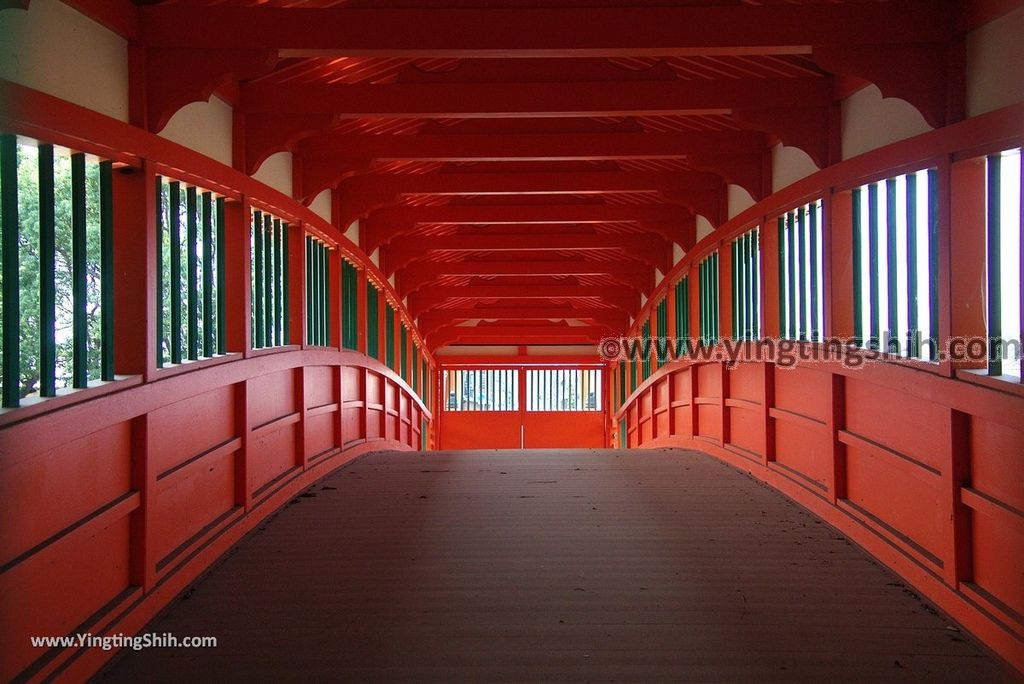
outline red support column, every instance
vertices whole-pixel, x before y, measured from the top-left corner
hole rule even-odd
[[[938,223],[938,289],[940,350],[946,349],[951,336],[985,338],[987,334],[986,313],[986,246],[984,237],[986,233],[986,167],[984,158],[965,160],[952,165],[947,162],[939,166],[938,173],[939,218]],[[959,361],[952,364],[958,368],[985,368],[985,358],[975,361]]]
[[[824,314],[823,331],[826,336],[849,338],[854,335],[854,319],[853,308],[854,292],[853,253],[852,192],[841,192],[824,196],[822,213],[826,220],[827,230],[823,231],[824,289]]]
[[[303,470],[308,467],[309,462],[305,436],[308,413],[305,396],[305,366],[299,366],[294,369],[293,405],[299,416],[299,420],[295,425],[294,433],[295,455],[294,464]]]
[[[760,224],[759,246],[761,265],[761,280],[759,287],[762,338],[774,339],[780,337],[779,320],[779,288],[778,277],[780,265],[778,258],[778,234],[776,221],[769,217],[762,217]],[[825,268],[828,269],[828,259],[826,255]],[[823,254],[828,255],[827,249],[823,247]]]
[[[297,345],[305,345],[306,311],[306,298],[305,285],[306,281],[305,238],[304,225],[300,222],[288,226],[288,237],[289,301],[289,319],[286,323],[288,331],[290,344]]]
[[[140,498],[139,507],[132,512],[129,523],[130,573],[130,583],[142,587],[144,593],[148,593],[155,585],[157,561],[155,543],[153,537],[155,497],[156,493],[156,473],[148,457],[151,451],[148,415],[141,415],[131,422],[132,459],[131,464],[131,488],[139,493]]]
[[[357,351],[365,355],[367,351],[367,289],[368,289],[366,272],[364,268],[359,268],[357,272],[357,295],[356,299],[357,303]]]
[[[718,247],[719,261],[719,333],[720,339],[731,339],[735,334],[732,324],[733,307],[732,302],[733,295],[732,272],[732,242],[724,242]]]
[[[341,350],[342,310],[341,275],[342,261],[339,248],[335,247],[329,251],[329,262],[328,305],[330,309],[330,320],[329,345]]]
[[[156,225],[156,175],[152,164],[144,161],[141,169],[122,169],[113,174],[114,215],[113,220],[114,246],[114,281],[119,285],[114,288],[114,307],[117,314],[114,321],[114,338],[115,370],[117,374],[142,375],[145,382],[151,380],[156,370],[156,350],[158,342],[156,327],[156,280],[159,275],[156,271],[157,230]]]
[[[943,520],[948,521],[949,528],[945,536],[947,546],[943,554],[943,574],[945,582],[954,589],[958,589],[960,582],[971,580],[973,576],[972,559],[972,511],[961,501],[961,488],[968,485],[970,480],[970,430],[971,416],[951,408],[949,418],[949,452],[946,466],[941,472],[944,505],[948,508],[948,514],[943,516]]]
[[[226,318],[225,322],[227,351],[249,356],[252,350],[251,329],[251,262],[250,245],[251,211],[249,199],[243,195],[240,201],[225,201],[225,302]],[[293,302],[292,311],[296,310]]]
[[[846,446],[840,439],[840,434],[845,428],[845,376],[834,372],[831,376],[826,417],[826,429],[829,435],[830,443],[831,467],[826,474],[826,488],[829,499],[834,506],[839,499],[843,499],[847,497],[846,475]]]
[[[769,463],[776,460],[775,449],[775,424],[770,412],[774,408],[775,392],[775,363],[767,361],[761,363],[763,388],[760,420],[761,420],[763,438],[762,447],[762,463],[766,468]]]
[[[250,451],[251,431],[248,408],[249,380],[236,383],[234,397],[235,419],[235,432],[241,440],[240,448],[235,454],[234,472],[235,476],[234,486],[235,500],[235,505],[242,507],[247,511],[252,507],[252,495],[251,472],[248,457]]]

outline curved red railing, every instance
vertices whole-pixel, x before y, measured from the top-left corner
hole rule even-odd
[[[224,356],[158,369],[152,365],[120,379],[0,412],[0,679],[43,680],[57,675],[80,681],[97,670],[116,650],[32,647],[30,636],[136,634],[174,596],[263,518],[319,478],[361,454],[379,449],[420,449],[426,439],[432,415],[416,391],[394,371],[360,352],[300,345],[254,350],[245,345]],[[300,204],[238,172],[169,141],[41,93],[0,81],[0,129],[101,156],[144,173],[169,175],[273,212],[334,245],[380,288],[424,348],[409,315],[383,274],[338,230]],[[117,282],[117,286],[148,288],[142,283]],[[148,219],[139,211],[140,231]],[[142,318],[135,327],[154,324]]]
[[[677,446],[698,449],[746,471],[808,508],[900,575],[1019,670],[1024,670],[1024,393],[1022,385],[978,374],[950,361],[934,364],[904,359],[858,363],[860,352],[850,351],[846,360],[799,362],[793,367],[773,349],[747,342],[748,358],[733,367],[713,356],[676,360],[657,369],[621,402],[613,425],[626,427],[616,440],[631,447]],[[692,273],[701,258],[757,225],[774,230],[774,219],[795,207],[821,198],[825,208],[825,336],[852,334],[849,188],[896,174],[932,166],[939,172],[940,339],[975,334],[984,294],[983,263],[972,257],[984,254],[984,174],[977,175],[977,157],[1023,144],[1024,106],[1017,105],[880,149],[820,171],[761,201],[705,238],[670,272],[641,312],[631,333],[635,335],[680,277]],[[761,306],[764,338],[778,337],[775,263],[765,258]],[[730,276],[723,271],[721,302],[729,302]],[[729,337],[729,311],[721,312],[722,337]]]

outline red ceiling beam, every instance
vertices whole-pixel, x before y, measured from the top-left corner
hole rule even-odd
[[[369,254],[398,236],[414,232],[418,224],[476,225],[598,224],[614,222],[630,222],[656,233],[689,249],[695,239],[695,217],[689,210],[681,206],[661,204],[640,205],[576,204],[547,205],[448,205],[428,207],[395,206],[376,210],[363,223],[360,236],[363,249]]]
[[[518,260],[514,261],[473,261],[418,263],[412,264],[400,270],[396,275],[397,289],[403,297],[442,277],[456,275],[487,277],[518,275],[574,275],[607,276],[629,283],[647,294],[653,286],[653,274],[650,268],[634,262],[620,261],[546,260]]]
[[[638,56],[807,53],[813,45],[842,44],[926,43],[943,41],[950,37],[955,13],[932,0],[899,0],[881,3],[837,3],[755,6],[602,7],[586,8],[586,21],[581,21],[579,8],[421,9],[304,8],[203,6],[203,21],[196,21],[195,6],[171,4],[139,7],[142,40],[149,45],[188,48],[280,49],[283,56],[527,57]]]
[[[680,172],[646,173],[640,172],[498,173],[370,174],[351,176],[337,186],[339,225],[346,225],[376,209],[395,204],[401,195],[581,195],[634,192],[653,192],[666,202],[685,206],[706,217],[716,226],[721,220],[719,213],[724,185],[721,177],[707,172],[684,171]],[[299,197],[309,202],[315,195]]]
[[[554,345],[575,344],[595,344],[609,332],[607,328],[592,326],[542,325],[534,326],[512,325],[510,326],[452,326],[439,331],[427,337],[427,345],[433,350],[452,343],[469,344],[550,344]]]
[[[819,77],[793,78],[699,79],[666,81],[537,83],[409,83],[378,85],[252,83],[241,86],[240,109],[247,112],[272,114],[295,113],[326,113],[342,118],[499,118],[524,117],[602,117],[721,114],[736,108],[761,106],[768,102],[779,102],[791,107],[821,107],[830,104],[831,90],[827,79]]]
[[[324,135],[305,139],[296,146],[295,152],[309,163],[324,162],[331,163],[341,159],[375,159],[385,161],[402,160],[454,162],[504,161],[508,160],[551,161],[683,158],[695,154],[737,154],[758,153],[768,148],[766,134],[754,131],[722,131],[678,133],[630,132],[602,132],[588,133],[468,134],[370,135],[329,133]]]
[[[552,282],[552,284],[514,285],[436,286],[425,292],[415,293],[408,298],[410,314],[416,318],[446,303],[450,299],[470,300],[539,299],[548,301],[562,299],[593,299],[632,315],[638,310],[640,303],[639,294],[614,286],[563,285]]]
[[[590,321],[601,326],[605,326],[613,330],[624,330],[628,324],[628,315],[615,309],[577,308],[569,306],[553,307],[536,306],[534,307],[489,307],[433,310],[424,314],[417,319],[417,324],[421,334],[426,336],[444,327],[457,323],[473,320],[500,321],[534,321],[574,319],[584,321]]]
[[[504,234],[470,235],[463,234],[437,237],[411,237],[397,238],[387,247],[382,259],[382,269],[388,277],[396,270],[438,251],[473,252],[564,251],[617,250],[666,272],[669,266],[671,251],[669,243],[659,237],[648,234]]]

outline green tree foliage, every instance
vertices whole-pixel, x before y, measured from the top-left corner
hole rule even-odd
[[[20,302],[20,396],[25,397],[39,391],[40,379],[40,329],[39,160],[36,146],[18,145],[19,270]],[[55,290],[56,388],[71,387],[73,345],[72,326],[73,305],[72,288],[72,197],[70,157],[58,152],[54,163],[55,225]],[[99,191],[99,164],[94,160],[88,160],[86,165],[87,231],[86,309],[88,324],[88,376],[91,381],[100,377],[101,326],[100,322],[100,242]]]

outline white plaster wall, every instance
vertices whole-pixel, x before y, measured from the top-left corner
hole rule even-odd
[[[728,218],[731,219],[746,209],[752,206],[755,202],[750,193],[738,185],[730,184],[727,186],[728,214]],[[698,222],[698,235],[700,227]]]
[[[33,0],[28,11],[11,9],[0,12],[0,78],[24,85],[124,121],[128,119],[128,87],[127,44],[125,40],[57,0]]]
[[[906,101],[896,98],[883,98],[877,86],[869,85],[843,100],[841,104],[842,118],[842,158],[847,159],[894,142],[932,130],[918,110]]]
[[[178,110],[160,132],[160,136],[189,148],[229,166],[232,164],[232,107],[214,95],[209,102],[193,102]]]
[[[273,154],[265,160],[252,176],[254,178],[290,197],[292,196],[292,153],[286,151]]]
[[[974,116],[1019,102],[1024,101],[1024,6],[1019,8],[971,32],[967,37],[967,116]]]
[[[672,248],[672,262],[671,262],[673,266],[679,262],[685,255],[685,251],[676,243],[673,243]],[[698,216],[697,218],[698,222],[703,218]]]
[[[709,221],[702,216],[698,215],[696,222],[696,237],[698,242],[705,237],[713,232],[715,228]]]
[[[311,203],[309,208],[316,214],[329,223],[331,220],[331,190],[327,189],[318,194]]]
[[[798,148],[786,146],[780,143],[771,149],[772,161],[772,192],[775,192],[819,170],[817,166],[807,154]]]
[[[359,246],[360,234],[360,221],[357,219],[351,223],[347,230],[344,232],[345,236],[355,244]]]

